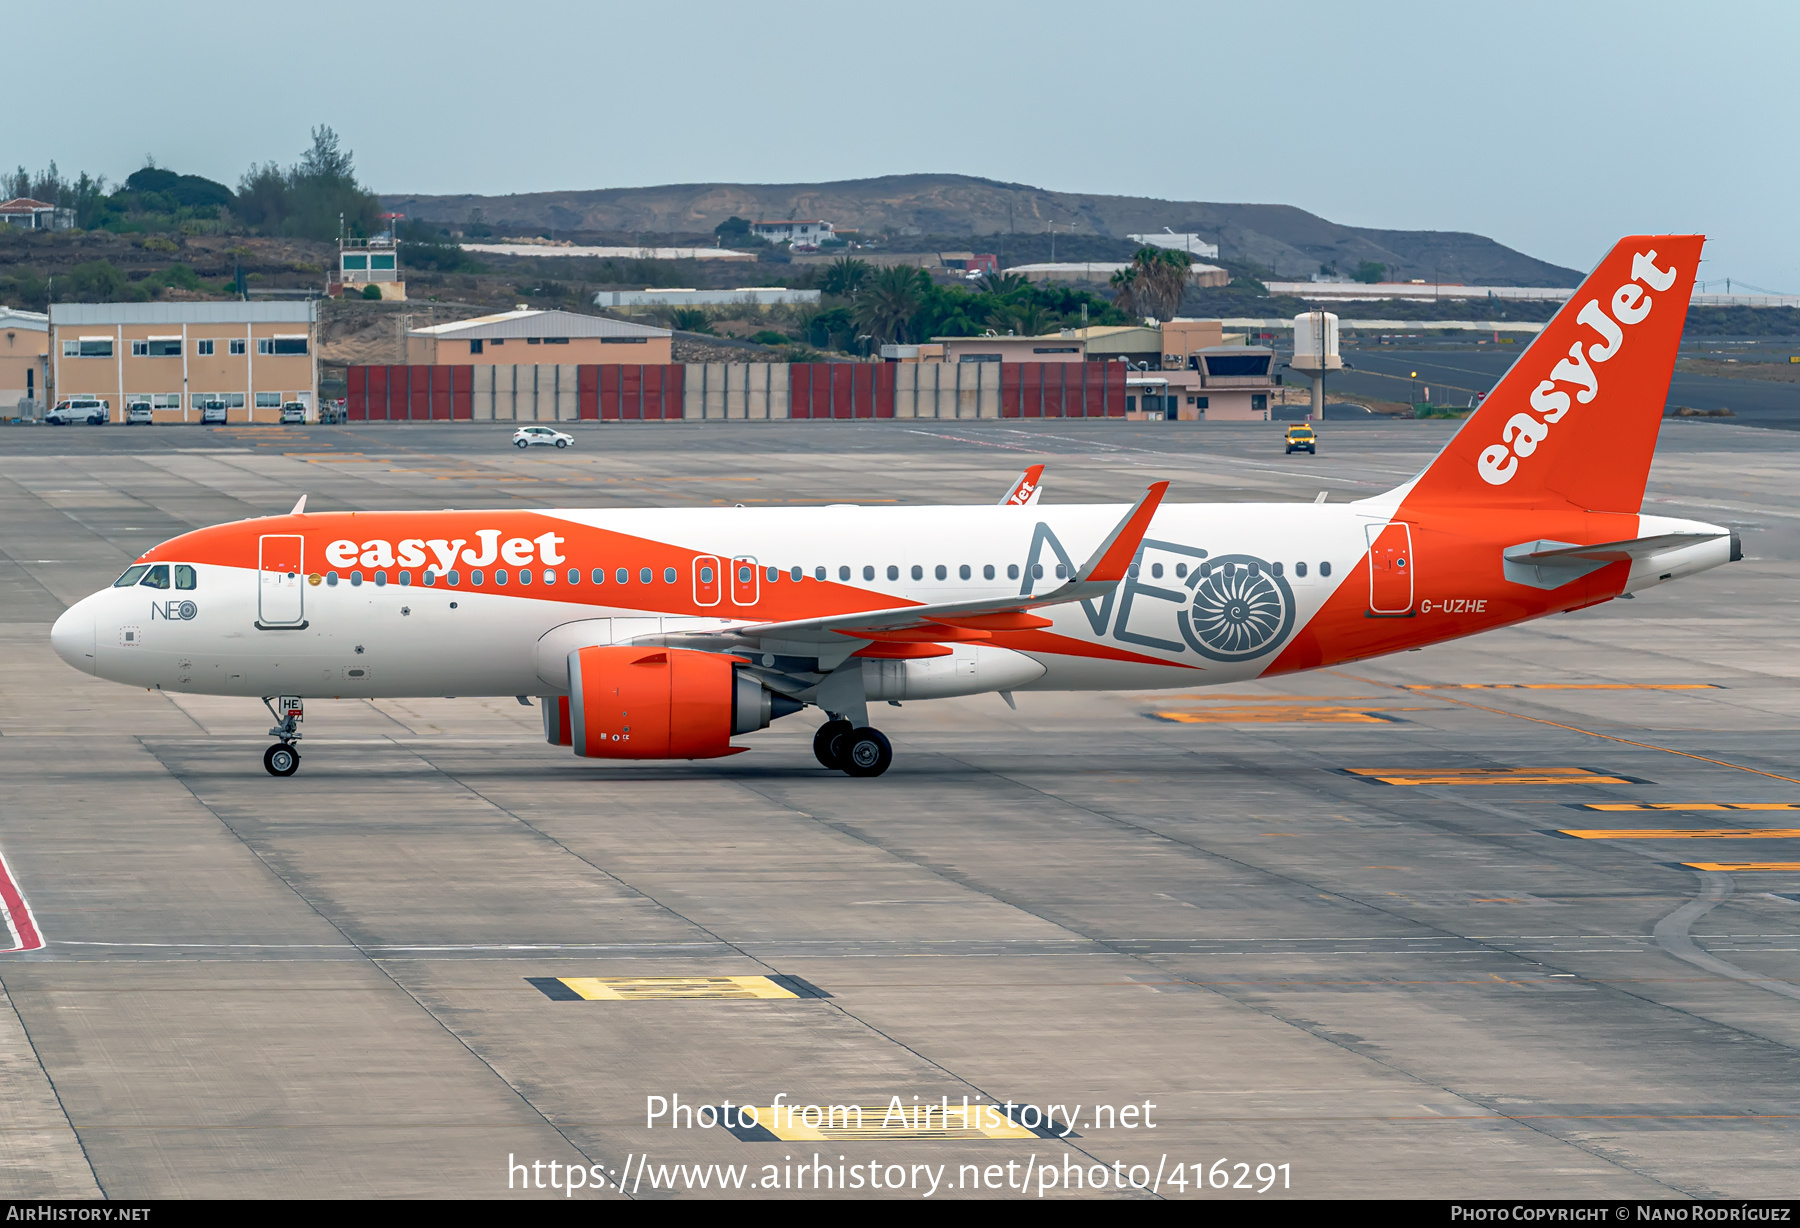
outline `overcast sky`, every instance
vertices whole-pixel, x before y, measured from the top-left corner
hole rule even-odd
[[[80,13],[40,3],[6,13],[16,119],[0,142],[4,163],[125,176],[149,153],[162,165],[234,184],[252,161],[293,162],[319,122],[340,132],[366,182],[381,191],[499,193],[706,181],[805,182],[907,172],[957,172],[1057,189],[1205,201],[1288,203],[1353,226],[1474,231],[1556,263],[1586,270],[1625,232],[1701,230],[1711,236],[1701,277],[1800,293],[1794,223],[1797,3],[1770,2],[1248,3],[1034,0],[1028,3],[680,3],[310,3],[300,7],[171,1],[156,6],[100,0]]]

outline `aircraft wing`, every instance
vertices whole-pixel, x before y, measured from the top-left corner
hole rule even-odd
[[[1045,465],[1040,464],[1029,467],[1018,476],[1007,492],[999,502],[1000,506],[1027,506],[1036,504],[1042,492],[1041,480]]]
[[[949,603],[917,604],[808,619],[746,625],[727,630],[680,633],[659,637],[668,643],[778,640],[844,646],[856,641],[904,643],[949,643],[989,639],[994,631],[1023,630],[1050,625],[1050,621],[1029,612],[1035,609],[1103,596],[1124,578],[1169,484],[1165,481],[1153,484],[1070,579],[1045,592]]]

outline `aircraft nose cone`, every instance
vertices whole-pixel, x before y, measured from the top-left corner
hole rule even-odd
[[[84,599],[68,609],[56,620],[51,632],[52,647],[63,660],[78,670],[91,674],[96,674],[95,635],[95,619],[91,600]]]

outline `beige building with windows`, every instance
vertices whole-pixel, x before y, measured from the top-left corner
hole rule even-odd
[[[157,422],[199,422],[206,403],[223,401],[230,422],[278,422],[283,403],[300,402],[307,406],[309,421],[317,418],[317,307],[315,302],[224,302],[53,304],[49,317],[52,388],[56,399],[91,395],[108,401],[113,422],[123,422],[127,405],[149,404]]]
[[[573,312],[523,309],[426,327],[407,332],[407,363],[416,365],[611,364],[668,364],[672,362],[672,332],[666,329]]]
[[[21,402],[33,404],[33,415],[41,417],[49,378],[48,315],[0,307],[0,417],[11,417],[21,413]]]

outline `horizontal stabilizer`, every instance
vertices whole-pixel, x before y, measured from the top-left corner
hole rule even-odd
[[[1547,590],[1559,588],[1612,563],[1634,561],[1730,536],[1724,531],[1708,532],[1672,532],[1631,539],[1583,545],[1551,540],[1538,540],[1519,544],[1503,550],[1503,573],[1509,582]],[[1742,555],[1734,540],[1732,554],[1734,559]]]
[[[1560,561],[1592,560],[1604,563],[1636,559],[1712,540],[1725,533],[1670,533],[1619,541],[1582,545],[1545,541],[1532,542],[1509,548],[1504,553],[1508,561],[1538,565],[1555,564]]]

